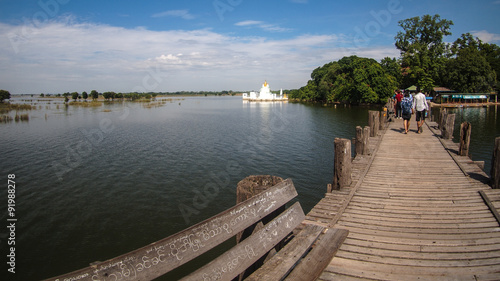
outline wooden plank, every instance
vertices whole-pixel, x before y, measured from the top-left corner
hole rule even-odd
[[[180,280],[225,280],[230,281],[241,273],[264,255],[283,239],[297,226],[304,220],[305,216],[299,202],[297,202],[265,226],[265,227],[241,242],[203,267]]]
[[[128,280],[150,280],[158,277],[204,253],[252,225],[298,195],[290,178],[265,191],[219,214],[182,231],[144,247],[114,258],[73,272],[49,279],[47,280],[102,280],[116,277],[117,279],[124,278]]]
[[[280,280],[288,275],[293,268],[306,253],[316,241],[319,236],[325,228],[317,225],[308,225],[296,235],[289,243],[255,272],[245,279],[245,281],[276,280]]]
[[[500,215],[498,211],[495,207],[491,202],[488,197],[485,193],[485,192],[481,190],[479,192],[485,203],[488,207],[492,213],[499,224],[500,224]]]
[[[333,257],[348,235],[348,231],[344,229],[328,229],[328,231],[321,237],[316,245],[306,257],[295,268],[285,280],[292,281],[312,281],[319,277],[324,269],[325,269]]]

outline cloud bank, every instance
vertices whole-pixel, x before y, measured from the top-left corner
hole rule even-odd
[[[399,55],[393,46],[359,48],[349,43],[354,41],[344,35],[329,34],[321,35],[305,34],[291,38],[278,40],[261,37],[246,37],[217,33],[210,29],[154,31],[143,28],[130,29],[94,23],[77,23],[72,20],[59,20],[46,23],[40,26],[18,26],[0,23],[0,36],[5,39],[0,41],[0,88],[8,90],[14,94],[62,93],[68,91],[106,91],[129,92],[141,89],[153,91],[204,90],[250,90],[258,88],[265,78],[275,88],[297,88],[305,85],[313,69],[326,63],[353,54],[379,59],[387,56],[394,57]],[[190,13],[171,11],[158,16],[182,16]],[[240,26],[259,25],[263,22],[240,22]]]

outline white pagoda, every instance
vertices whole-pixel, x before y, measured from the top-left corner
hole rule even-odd
[[[286,93],[284,96],[281,88],[280,93],[279,95],[278,95],[271,92],[270,89],[269,84],[265,81],[260,90],[260,92],[256,93],[258,92],[243,93],[243,100],[256,101],[284,101],[288,100]]]

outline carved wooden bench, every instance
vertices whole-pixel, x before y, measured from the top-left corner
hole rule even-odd
[[[166,238],[126,254],[49,280],[150,280],[159,277],[188,262],[229,239],[258,222],[287,203],[297,195],[292,180],[288,179],[213,217]],[[244,280],[315,280],[328,264],[339,247],[347,236],[347,230],[339,229],[329,229],[316,225],[306,225],[298,232],[297,227],[304,220],[305,216],[300,204],[296,202],[254,233],[204,266],[186,276],[181,280],[232,280],[244,272],[282,241],[286,241],[286,245]]]

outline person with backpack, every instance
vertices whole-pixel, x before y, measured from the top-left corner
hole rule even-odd
[[[401,102],[402,116],[404,124],[405,135],[409,132],[410,121],[413,111],[413,102],[412,98],[408,92],[406,92]]]

